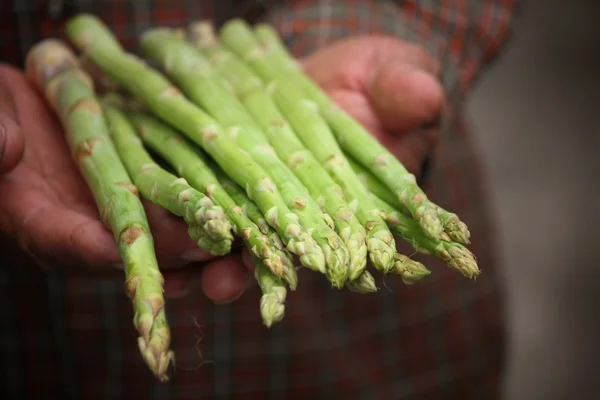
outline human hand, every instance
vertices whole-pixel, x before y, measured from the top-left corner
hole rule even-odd
[[[392,37],[376,36],[358,36],[336,42],[317,51],[302,61],[303,68],[331,97],[337,103],[361,123],[413,173],[418,173],[425,158],[437,141],[437,130],[434,122],[438,120],[443,107],[444,100],[443,89],[438,79],[440,65],[421,48],[415,45]]]
[[[45,268],[57,268],[75,274],[123,280],[123,268],[112,234],[101,222],[91,194],[71,157],[59,123],[44,101],[28,82],[21,72],[11,67],[0,65],[0,174],[0,235],[16,240],[20,247]],[[168,297],[183,296],[194,279],[200,279],[205,296],[218,303],[231,301],[241,294],[251,276],[243,265],[239,251],[217,259],[199,250],[187,233],[187,226],[181,219],[146,201],[145,207],[154,237],[159,264],[165,278],[165,292]]]

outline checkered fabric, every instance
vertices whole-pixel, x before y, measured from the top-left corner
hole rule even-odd
[[[469,281],[432,258],[417,257],[435,272],[423,285],[403,286],[398,279],[378,279],[382,290],[368,297],[334,290],[315,274],[301,272],[301,287],[288,298],[285,319],[268,330],[262,325],[258,309],[260,290],[251,288],[241,299],[229,306],[214,306],[197,290],[181,300],[169,301],[167,308],[178,366],[169,384],[157,384],[138,354],[131,307],[120,285],[105,281],[61,276],[59,272],[42,272],[35,264],[3,241],[0,256],[0,362],[3,399],[59,399],[63,400],[130,399],[379,399],[497,399],[504,365],[504,326],[501,285],[498,278],[492,226],[481,170],[459,110],[463,95],[506,38],[514,14],[515,0],[333,0],[329,1],[127,0],[3,0],[0,4],[0,57],[19,66],[32,43],[47,36],[61,36],[64,21],[77,12],[93,12],[110,25],[126,46],[133,46],[135,36],[148,26],[160,24],[178,26],[188,21],[209,18],[220,23],[233,15],[275,24],[296,56],[305,55],[335,39],[359,33],[385,33],[425,45],[444,64],[444,84],[450,96],[454,112],[448,131],[435,153],[426,191],[435,202],[457,212],[470,227],[474,238],[473,249],[484,272],[478,281]]]

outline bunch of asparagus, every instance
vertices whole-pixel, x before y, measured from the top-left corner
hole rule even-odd
[[[470,232],[458,217],[433,203],[417,184],[414,176],[353,118],[342,110],[301,70],[272,27],[265,25],[250,26],[239,19],[228,21],[217,33],[210,22],[198,22],[182,28],[153,27],[140,36],[142,57],[126,51],[107,26],[94,16],[81,14],[68,21],[67,37],[81,54],[79,58],[65,43],[50,38],[36,45],[27,56],[27,74],[61,119],[70,149],[95,198],[100,215],[114,235],[126,268],[126,290],[132,301],[141,354],[159,380],[168,380],[167,370],[173,358],[164,306],[162,279],[154,251],[152,234],[140,200],[140,196],[181,217],[188,225],[188,234],[201,248],[217,256],[230,253],[235,236],[241,239],[253,259],[256,281],[261,290],[260,313],[267,328],[283,318],[288,290],[296,290],[298,283],[297,268],[304,267],[323,275],[335,288],[362,293],[377,292],[373,271],[396,274],[405,284],[415,284],[431,273],[423,264],[397,252],[395,239],[407,240],[416,251],[437,257],[470,279],[480,274],[474,255],[467,248]]]

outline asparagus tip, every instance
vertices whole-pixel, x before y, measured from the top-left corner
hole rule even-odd
[[[278,290],[275,292],[268,293],[261,296],[260,305],[260,312],[265,326],[270,327],[275,323],[280,321],[284,318],[285,308],[284,302],[286,296],[284,288],[279,288],[284,290]]]
[[[434,210],[427,210],[418,220],[425,234],[431,238],[439,240],[441,236],[444,231],[440,220],[437,214]]]
[[[423,264],[417,261],[413,260],[406,256],[398,253],[395,256],[394,268],[393,271],[400,276],[403,282],[408,285],[412,285],[417,283],[423,279],[431,274],[431,271],[426,268]]]
[[[458,243],[453,243],[443,242],[444,246],[450,257],[448,264],[450,267],[459,271],[466,277],[470,279],[475,279],[482,273],[478,266],[475,256],[465,247]]]
[[[303,234],[298,235],[297,239],[290,239],[286,248],[292,253],[298,255],[302,265],[314,271],[326,274],[326,269],[325,256],[321,248],[317,244],[315,240],[306,232],[301,233]]]
[[[347,281],[346,286],[350,291],[361,294],[372,293],[377,291],[377,289],[374,278],[370,272],[365,269],[362,274],[355,280]]]
[[[467,226],[464,222],[460,221],[452,221],[445,224],[444,228],[450,239],[456,242],[466,245],[470,244],[470,233]]]
[[[140,352],[142,356],[152,372],[159,380],[162,384],[168,382],[170,378],[168,374],[169,368],[175,360],[175,356],[173,350],[167,350],[169,341],[168,336],[166,338],[159,335],[148,343],[147,344],[143,337],[138,337],[138,344]]]
[[[349,254],[347,248],[340,243],[340,242],[336,249],[329,245],[323,245],[321,248],[325,256],[327,272],[327,277],[334,287],[340,289],[344,287],[344,283],[347,281],[349,273],[348,265],[349,261]]]
[[[344,238],[349,255],[348,270],[348,280],[355,280],[362,274],[366,267],[367,261],[367,254],[368,254],[366,242],[366,231],[362,230],[347,234],[341,234],[342,238]],[[361,229],[363,227],[359,225]]]
[[[383,230],[376,231],[378,232],[371,231],[367,240],[367,245],[369,257],[376,268],[384,273],[387,273],[391,271],[394,265],[394,256],[396,253],[395,242],[391,232]]]

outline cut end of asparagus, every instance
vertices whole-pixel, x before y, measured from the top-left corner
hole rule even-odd
[[[372,293],[377,291],[377,289],[374,278],[370,272],[365,269],[362,274],[356,279],[351,281],[346,282],[346,286],[350,291],[361,294]]]
[[[402,254],[396,253],[394,265],[393,272],[399,275],[404,283],[408,285],[416,284],[426,277],[430,275],[431,271],[426,268],[423,264],[417,261],[413,260],[406,256]]]

